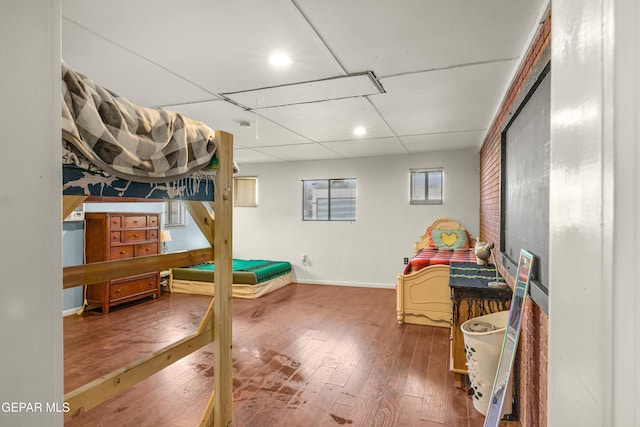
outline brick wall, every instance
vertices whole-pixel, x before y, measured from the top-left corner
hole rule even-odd
[[[509,112],[513,107],[522,87],[539,59],[542,52],[550,43],[551,18],[550,13],[544,20],[500,108],[480,151],[480,241],[493,241],[497,249],[499,245],[500,217],[500,133]],[[529,298],[525,307],[518,354],[515,367],[515,378],[517,382],[518,397],[517,404],[520,424],[524,427],[543,427],[547,425],[547,355],[548,321],[547,315],[534,303]],[[512,286],[513,278],[506,277]]]

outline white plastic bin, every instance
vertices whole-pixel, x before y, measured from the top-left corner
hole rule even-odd
[[[473,405],[481,414],[486,415],[495,378],[508,319],[509,310],[493,313],[468,320],[461,325],[464,338],[466,359],[471,386],[473,390]],[[510,379],[501,415],[512,413],[511,391],[512,387],[512,379]]]

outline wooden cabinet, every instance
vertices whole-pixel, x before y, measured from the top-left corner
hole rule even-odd
[[[493,265],[485,266],[480,266],[474,263],[463,263],[455,262],[450,265],[449,285],[451,289],[451,297],[453,305],[451,327],[450,370],[456,373],[456,382],[460,381],[459,375],[467,374],[466,357],[464,349],[464,337],[460,326],[467,320],[494,312],[508,310],[511,302],[512,292],[510,288],[497,288],[489,287],[488,283],[496,280],[496,272]]]
[[[85,262],[90,263],[129,258],[156,254],[160,253],[159,229],[160,215],[153,213],[85,213]],[[156,297],[160,295],[160,279],[159,272],[143,274],[91,285],[87,286],[86,297],[88,305],[101,306],[103,314],[107,314],[110,308],[119,304],[150,296]]]

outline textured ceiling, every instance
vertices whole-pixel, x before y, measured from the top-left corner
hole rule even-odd
[[[248,0],[218,1],[114,0],[110,1],[62,0],[62,50],[65,63],[104,86],[140,105],[169,108],[234,135],[236,162],[253,163],[366,157],[479,147],[548,0],[451,0],[446,2],[430,0],[274,0],[266,1]],[[273,67],[267,59],[275,51],[287,52],[293,62],[289,67]],[[360,125],[368,130],[364,136],[356,136],[352,131]]]

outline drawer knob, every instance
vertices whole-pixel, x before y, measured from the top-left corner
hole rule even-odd
[[[120,293],[122,291],[120,289],[116,289],[116,293]]]
[[[150,252],[150,248],[147,247],[147,248],[144,249],[148,252],[149,250]]]
[[[120,251],[120,254],[124,254],[128,253],[124,250]]]

